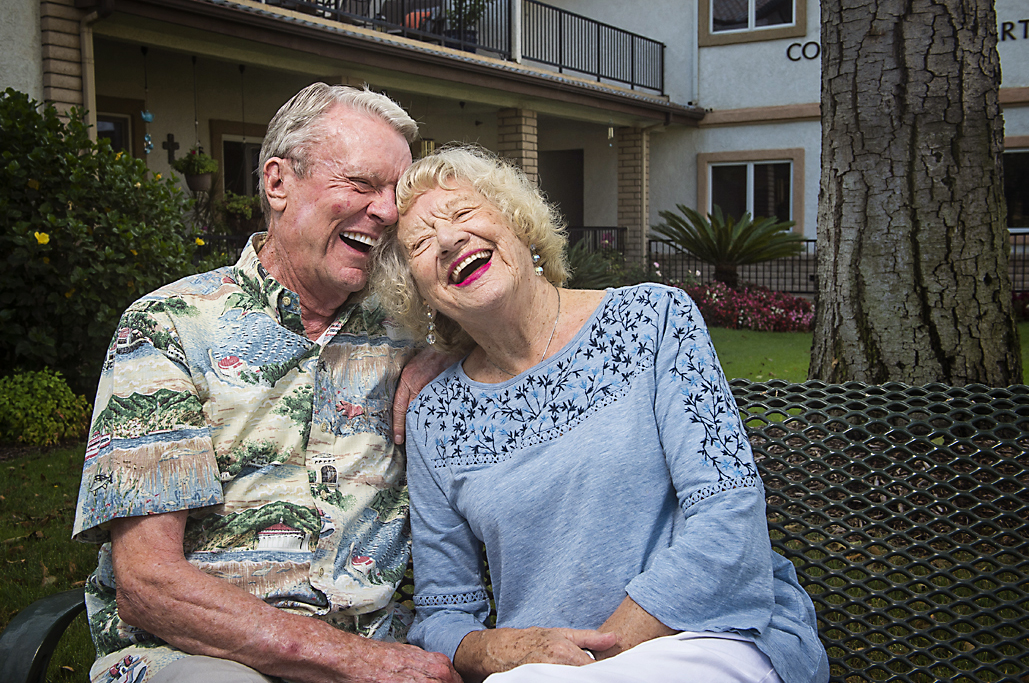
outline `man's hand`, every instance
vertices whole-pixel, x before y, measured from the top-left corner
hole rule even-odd
[[[426,385],[440,374],[448,367],[460,359],[457,357],[445,355],[434,350],[426,348],[421,351],[410,361],[406,364],[402,372],[393,403],[394,443],[399,444],[404,442],[406,431],[406,412],[409,404]]]
[[[595,660],[584,650],[606,650],[616,646],[617,638],[614,633],[603,634],[597,631],[562,628],[543,628],[533,627],[524,629],[501,628],[476,631],[468,634],[462,641],[455,655],[455,666],[467,683],[477,683],[491,674],[506,671],[526,663],[548,663],[578,666],[589,664]]]

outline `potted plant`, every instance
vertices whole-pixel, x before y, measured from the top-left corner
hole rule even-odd
[[[172,167],[181,174],[185,176],[186,184],[192,192],[210,192],[213,182],[213,175],[218,169],[218,162],[203,152],[202,146],[196,145],[186,154],[172,162]]]
[[[243,236],[248,236],[263,229],[265,225],[259,196],[252,196],[238,195],[226,189],[221,200],[217,202],[216,209],[221,225],[227,234]]]
[[[478,24],[493,0],[454,0],[452,7],[446,11],[448,29],[443,32],[446,37],[456,39],[455,43],[445,41],[446,47],[461,48],[469,45],[474,47],[477,43],[477,30]]]

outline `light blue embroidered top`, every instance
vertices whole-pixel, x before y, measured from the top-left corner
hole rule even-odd
[[[452,657],[466,634],[483,627],[490,610],[483,581],[481,546],[485,543],[496,602],[498,627],[599,627],[628,595],[653,616],[676,630],[739,633],[752,639],[787,683],[826,681],[829,675],[825,652],[816,634],[814,609],[789,562],[771,550],[766,524],[763,489],[743,426],[699,312],[683,291],[654,284],[609,291],[574,339],[556,355],[505,383],[487,385],[470,380],[456,364],[423,390],[409,412],[408,471],[412,510],[417,617],[408,641]]]

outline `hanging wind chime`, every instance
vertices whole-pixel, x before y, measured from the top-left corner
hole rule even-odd
[[[152,152],[154,147],[150,131],[149,125],[153,120],[153,114],[149,111],[148,104],[148,83],[147,60],[148,48],[142,45],[141,50],[143,61],[144,89],[144,108],[141,113],[141,117],[144,123],[144,145],[143,149],[145,156],[145,160],[148,160],[148,155]]]
[[[208,161],[202,146],[199,135],[199,117],[198,90],[196,70],[197,64],[197,56],[191,56],[192,67],[194,98],[194,133],[195,143],[189,153],[191,159]],[[214,169],[209,171],[205,169],[195,169],[194,173],[185,175],[186,184],[192,192],[210,193],[213,183],[213,175],[218,167],[213,161],[210,162]]]

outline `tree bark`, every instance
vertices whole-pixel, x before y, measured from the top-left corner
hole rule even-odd
[[[1018,334],[1013,317],[1008,262],[1010,249],[1003,192],[1002,162],[1003,124],[998,103],[1000,73],[995,14],[991,0],[822,0],[822,167],[818,217],[819,295],[809,377],[835,383],[853,380],[879,384],[886,382],[1007,385],[1022,382]]]

